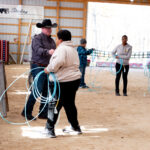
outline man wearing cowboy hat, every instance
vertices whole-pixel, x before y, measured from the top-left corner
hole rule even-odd
[[[53,39],[51,38],[52,28],[56,28],[58,24],[54,23],[53,25],[50,19],[44,19],[42,23],[38,23],[35,25],[39,28],[41,28],[41,33],[37,35],[35,35],[32,41],[31,50],[32,48],[32,56],[31,60],[32,64],[31,65],[31,69],[35,69],[31,71],[33,78],[40,72],[44,70],[43,68],[39,68],[37,67],[46,67],[49,63],[49,61],[56,48],[56,45]],[[43,97],[47,97],[47,76],[46,74],[42,74],[39,79],[37,84],[39,93],[42,94]],[[36,100],[34,97],[33,93],[32,91],[27,102],[26,106],[26,115],[28,120],[31,120],[35,118],[32,115],[33,108],[36,101]],[[41,112],[39,116],[40,119],[47,119],[47,111],[48,107],[46,106],[43,111],[43,108],[45,104],[41,102],[39,110],[39,112]],[[24,108],[21,115],[25,117],[25,108]]]

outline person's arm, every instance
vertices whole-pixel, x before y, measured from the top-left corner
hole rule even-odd
[[[127,55],[120,55],[119,58],[124,59],[130,59],[132,54],[132,46],[129,50]]]
[[[82,47],[78,47],[78,49],[77,50],[79,55],[90,55],[93,51],[93,49],[87,50],[86,49]]]
[[[116,52],[117,54],[118,45],[112,52],[112,56],[115,57],[116,57]]]
[[[93,51],[95,49],[90,49],[86,51],[86,55],[90,55]]]
[[[50,61],[50,63],[46,68],[47,72],[52,72],[56,73],[64,64],[65,63],[65,59],[66,55],[65,54],[65,50],[61,48],[62,49],[57,49],[53,56],[52,57]]]
[[[35,37],[32,42],[32,49],[34,49],[35,53],[36,53],[41,56],[46,56],[50,55],[49,51],[51,50],[43,48],[43,45],[41,40],[40,37]]]

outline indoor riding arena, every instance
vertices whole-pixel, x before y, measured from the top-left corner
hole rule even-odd
[[[150,150],[150,49],[150,0],[0,0],[0,150],[104,150]],[[74,83],[80,81],[73,97]],[[60,112],[58,108],[62,103],[62,108]],[[76,119],[78,124],[75,126]],[[56,122],[54,120],[57,115]],[[70,39],[67,37],[71,35]],[[43,115],[45,111],[46,116]],[[46,95],[42,94],[46,92]]]

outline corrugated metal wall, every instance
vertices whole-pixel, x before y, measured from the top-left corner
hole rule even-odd
[[[71,0],[68,2],[69,0],[66,3],[66,0],[34,0],[0,0],[0,4],[19,5],[19,2],[22,1],[22,5],[45,6],[44,7],[44,12],[45,18],[51,18],[52,22],[56,22],[59,23],[59,29],[67,29],[71,31],[72,32],[74,45],[78,45],[81,38],[81,37],[85,37],[86,29],[86,20],[87,6],[87,2],[80,0],[74,0],[76,1]],[[4,19],[0,18],[0,39],[6,40],[10,41],[10,51],[18,62],[19,62],[19,55],[23,48],[23,46],[26,36],[28,30],[28,26],[29,20],[23,18],[20,22],[19,19]],[[146,5],[150,4],[150,0],[142,0],[144,1],[135,0],[132,2],[129,0],[121,0],[123,1],[117,0],[101,0],[98,2],[108,2],[134,4],[142,5]],[[34,35],[33,31],[36,22],[41,22],[41,20],[33,20],[32,27],[31,27],[29,36],[26,49],[25,52],[25,59],[28,59],[28,55],[27,55],[30,48],[31,39],[31,35]],[[55,39],[57,29],[53,29],[53,33]],[[19,29],[20,24],[21,26],[21,32]],[[20,32],[22,34],[19,34],[19,30]],[[59,4],[59,9],[58,6],[58,2]],[[19,41],[18,43],[18,39],[20,39]],[[99,0],[94,0],[97,1]]]
[[[18,35],[17,36],[18,32],[18,26],[6,25],[0,25],[0,33],[16,33],[16,35],[4,34],[0,34],[0,39],[3,40],[7,40],[11,42],[13,42],[16,37],[17,39]],[[0,23],[7,24],[18,24],[18,19],[10,19],[0,18]],[[13,5],[17,5],[19,4],[19,0],[12,0],[14,1],[10,0],[7,0],[3,1],[5,0],[0,0],[0,4],[6,4]],[[11,52],[17,52],[17,44],[10,44],[10,48]],[[16,55],[14,55],[15,59],[17,59]]]
[[[84,18],[84,4],[81,2],[64,2],[60,1],[59,4],[59,17],[57,16],[58,14],[57,9],[58,5],[57,1],[45,0],[22,0],[22,5],[43,6],[45,7],[44,12],[45,18],[51,18],[52,22],[59,22],[59,29],[67,29],[71,31],[72,32],[74,45],[76,46],[78,45],[80,40],[83,36],[83,30],[84,26],[83,22]],[[2,40],[6,40],[10,41],[10,52],[13,56],[17,62],[18,42],[19,21],[19,19],[4,19],[0,18],[0,39]],[[22,52],[24,44],[28,30],[29,20],[27,19],[21,19],[21,26],[20,47],[20,53]],[[35,25],[37,22],[41,22],[43,20],[32,20],[32,26],[30,30],[31,33],[29,33],[27,44],[25,51],[24,59],[28,59],[28,54],[30,47],[31,41],[31,37],[35,34],[33,29]],[[0,4],[17,5],[19,5],[19,0],[0,0]],[[53,29],[53,38],[55,39],[57,29]],[[56,19],[60,18],[59,19],[59,20]]]

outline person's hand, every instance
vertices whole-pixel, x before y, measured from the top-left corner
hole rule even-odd
[[[49,54],[52,55],[53,55],[53,54],[55,50],[54,49],[50,49],[52,50],[49,50]]]
[[[119,56],[116,56],[116,59],[119,59]]]
[[[50,74],[49,73],[45,67],[44,71],[46,74]]]

